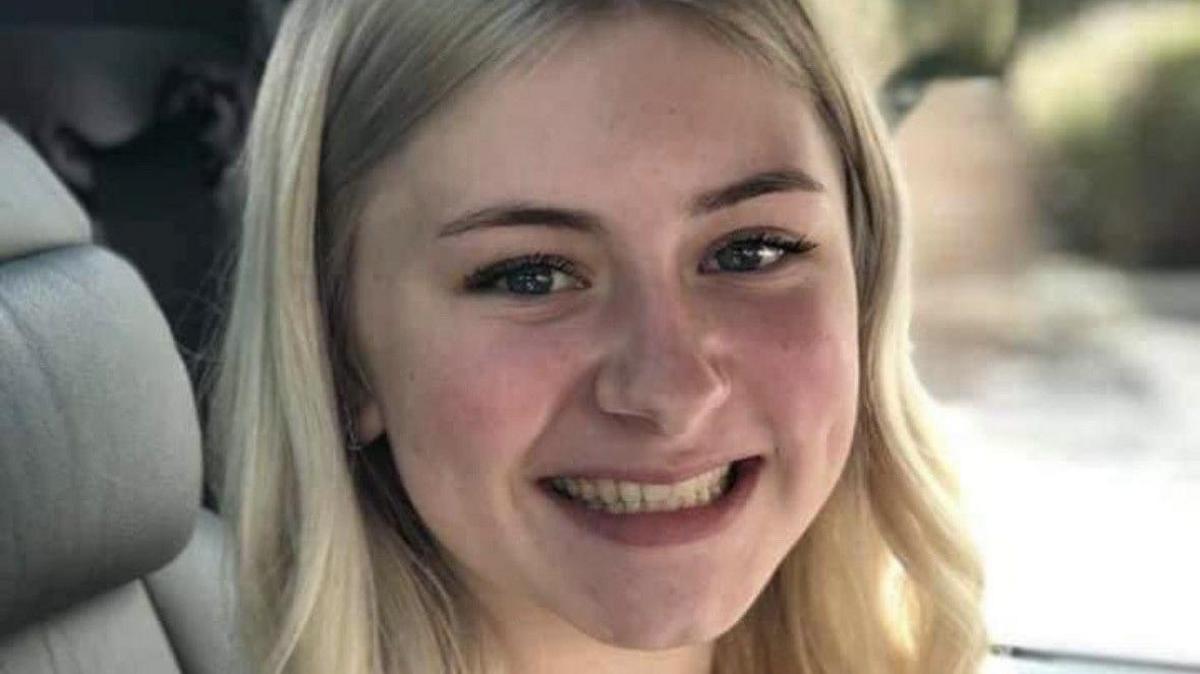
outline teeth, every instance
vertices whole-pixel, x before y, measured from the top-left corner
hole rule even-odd
[[[648,485],[641,488],[643,501],[647,504],[660,504],[666,502],[670,497],[672,493],[672,487],[669,485]]]
[[[616,485],[611,479],[602,479],[595,482],[596,492],[600,499],[604,503],[611,503],[615,504],[618,500],[618,493]]]
[[[598,498],[598,490],[596,485],[590,481],[586,481],[581,483],[576,482],[580,487],[580,494],[577,496],[581,496],[583,500],[594,500]]]
[[[554,489],[559,493],[581,502],[590,508],[616,514],[630,514],[644,512],[671,511],[706,505],[724,494],[732,481],[731,463],[675,484],[643,484],[627,481],[616,481],[605,478],[592,480],[580,478],[558,477],[550,481]]]
[[[642,493],[641,486],[635,483],[626,481],[622,481],[618,483],[621,500],[628,506],[635,509],[641,505],[642,497]]]

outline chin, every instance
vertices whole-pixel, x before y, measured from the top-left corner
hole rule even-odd
[[[648,612],[636,610],[614,611],[609,618],[575,626],[590,636],[612,646],[631,650],[656,651],[712,642],[733,627],[745,613],[745,609],[731,610],[708,609],[693,606],[670,615],[660,612]]]
[[[677,559],[661,567],[634,565],[628,568],[608,568],[598,573],[572,577],[560,587],[566,592],[548,597],[543,606],[551,609],[563,620],[597,641],[628,650],[657,651],[712,642],[729,631],[742,620],[769,582],[776,565],[763,558],[738,559],[736,564],[724,559],[711,565],[704,564],[701,556],[682,563]]]
[[[628,650],[659,651],[711,642],[721,636],[726,630],[707,626],[687,625],[678,626],[666,625],[652,625],[648,629],[626,625],[619,625],[605,635],[590,635],[612,646]]]

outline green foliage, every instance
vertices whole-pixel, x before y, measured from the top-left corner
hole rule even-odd
[[[1200,145],[1195,138],[1200,127],[1200,49],[1193,53],[1167,55],[1153,63],[1140,87],[1129,94],[1103,133],[1064,134],[1060,141],[1065,175],[1073,188],[1060,192],[1053,204],[1054,212],[1078,247],[1115,262],[1134,265],[1175,266],[1200,264]]]
[[[1020,0],[1020,29],[1021,33],[1037,32],[1052,28],[1058,24],[1075,16],[1081,11],[1110,0]]]
[[[1173,265],[1200,264],[1200,188],[1200,143],[1195,142],[1200,123],[1200,7],[1181,2],[1139,6],[1117,6],[1090,13],[1074,24],[1045,34],[1018,57],[1012,77],[1015,98],[1034,138],[1053,162],[1040,182],[1056,232],[1065,245],[1114,262],[1131,265]]]

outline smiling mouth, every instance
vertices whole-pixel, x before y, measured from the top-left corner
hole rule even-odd
[[[668,484],[653,484],[603,478],[557,477],[547,480],[547,486],[555,493],[590,509],[611,514],[624,515],[657,512],[670,512],[703,507],[715,502],[730,491],[748,460],[733,462],[679,482]]]

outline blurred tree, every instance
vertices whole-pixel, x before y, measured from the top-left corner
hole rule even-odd
[[[1113,0],[1020,0],[1020,29],[1022,33],[1036,32],[1048,29],[1072,18],[1088,7]]]
[[[1200,123],[1200,4],[1184,0],[1099,6],[1025,44],[1012,70],[1011,83],[1017,105],[1046,162],[1038,181],[1048,212],[1050,229],[1062,246],[1125,265],[1200,265],[1200,191],[1196,191],[1196,175],[1200,175],[1200,146],[1195,139]]]
[[[1200,144],[1195,140],[1200,124],[1200,48],[1193,52],[1164,55],[1148,66],[1146,77],[1128,104],[1117,111],[1109,137],[1089,144],[1077,138],[1066,147],[1067,159],[1085,187],[1083,199],[1060,205],[1067,207],[1060,215],[1081,224],[1074,233],[1081,247],[1105,258],[1123,264],[1174,267],[1200,264],[1200,193],[1196,188],[1196,177],[1200,172]]]
[[[1196,189],[1200,166],[1200,144],[1196,139],[1200,124],[1200,47],[1193,52],[1171,56],[1156,63],[1147,79],[1138,103],[1131,107],[1129,117],[1134,136],[1144,139],[1132,147],[1135,170],[1130,177],[1136,182],[1145,207],[1143,231],[1147,232],[1146,261],[1163,266],[1200,265],[1200,192]]]

